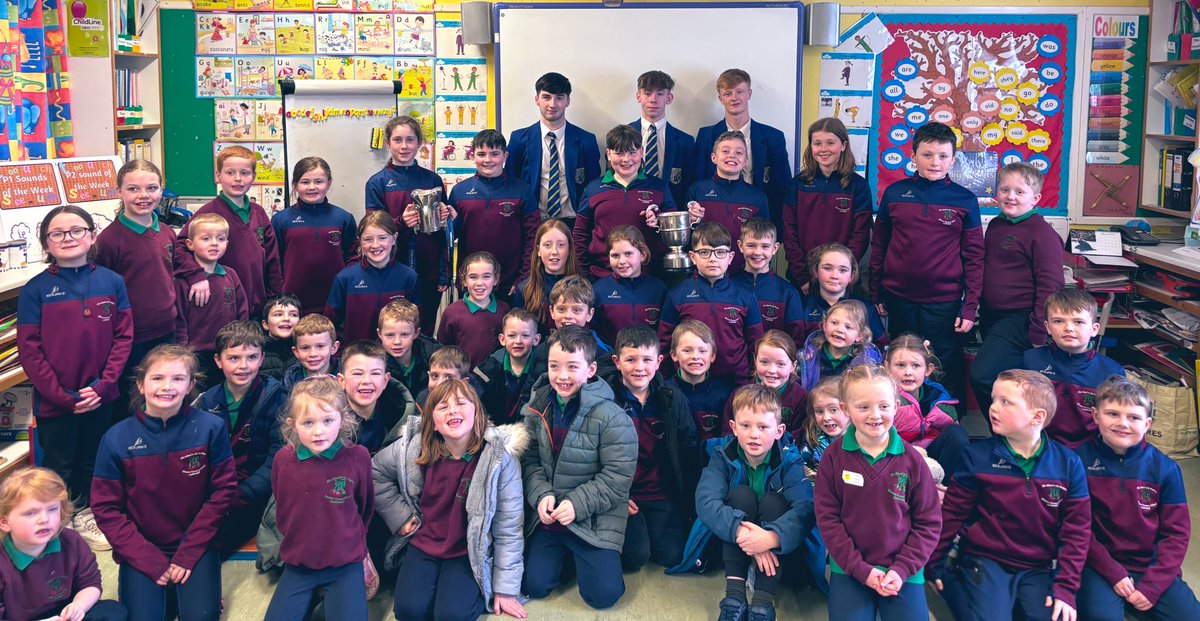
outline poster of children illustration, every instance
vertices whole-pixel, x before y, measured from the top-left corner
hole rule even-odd
[[[414,119],[419,123],[422,130],[422,143],[426,144],[431,143],[434,139],[434,110],[433,103],[429,101],[408,101],[402,100],[397,102],[397,116],[407,116]]]
[[[332,11],[341,12],[350,11],[354,8],[352,0],[315,0],[314,7],[317,11]]]
[[[439,165],[436,170],[437,173],[441,178],[444,184],[447,195],[451,192],[456,184],[472,177],[476,174],[474,169],[457,168],[459,169],[444,168]],[[465,164],[457,164],[461,166]]]
[[[259,186],[260,194],[259,204],[267,211],[269,216],[282,211],[287,207],[285,200],[285,185],[263,185]]]
[[[236,23],[234,14],[222,13],[196,13],[196,54],[201,55],[233,55],[236,51]]]
[[[305,57],[291,56],[277,56],[275,59],[275,73],[276,79],[288,79],[299,80],[314,79],[315,76],[313,58],[310,56]]]
[[[355,57],[354,62],[355,67],[354,72],[355,80],[390,80],[392,73],[392,67],[389,59],[377,57]]]
[[[255,139],[255,127],[254,100],[234,99],[236,100],[216,100],[215,107],[216,139],[221,140],[250,141]]]
[[[439,56],[447,58],[484,58],[482,46],[465,44],[461,21],[438,20],[435,25],[435,43]]]
[[[481,59],[438,59],[435,64],[437,74],[436,93],[440,95],[469,95],[486,96],[487,92],[486,67],[485,61]]]
[[[274,97],[276,93],[276,81],[274,77],[274,59],[270,57],[245,57],[239,56],[236,60],[236,96],[253,98],[262,97]]]
[[[197,93],[196,98],[233,97],[235,91],[234,58],[227,56],[218,56],[214,57],[196,57]]]
[[[398,13],[393,15],[395,36],[395,54],[401,56],[433,56],[435,52],[434,43],[434,16],[430,14],[418,14]]]
[[[320,80],[350,80],[355,79],[354,64],[354,59],[349,57],[329,57],[319,56],[315,58],[315,66],[316,78]]]
[[[282,103],[278,100],[254,100],[254,139],[262,141],[275,141],[282,140],[283,136]]]
[[[236,16],[237,54],[274,54],[276,50],[274,32],[275,24],[272,14],[240,14]]]
[[[273,8],[273,0],[234,0],[233,5],[233,10],[241,12],[260,11],[271,11]]]
[[[433,60],[429,58],[395,58],[393,79],[401,81],[403,85],[402,91],[397,95],[401,99],[429,99],[434,95],[433,74]]]
[[[354,15],[349,13],[316,14],[317,48],[317,53],[324,55],[351,55],[355,53],[354,34]]]
[[[315,20],[313,14],[275,14],[276,50],[278,54],[285,54],[312,55],[316,53],[315,26]]]
[[[353,0],[353,10],[356,12],[365,12],[390,13],[393,9],[391,0]]]
[[[438,131],[435,138],[434,145],[435,156],[438,167],[473,167],[473,151],[471,144],[474,134],[467,132],[452,132]]]
[[[439,132],[469,132],[473,133],[486,129],[487,123],[486,99],[482,98],[448,97],[438,96],[435,100],[435,118]]]
[[[355,33],[356,37],[355,50],[356,54],[381,55],[391,55],[393,47],[392,22],[389,15],[383,14],[360,14],[355,14]]]
[[[310,12],[314,10],[314,4],[313,0],[274,0],[274,7],[275,11],[306,11]]]
[[[254,150],[256,162],[256,180],[263,183],[285,183],[284,146],[282,142],[254,143]]]

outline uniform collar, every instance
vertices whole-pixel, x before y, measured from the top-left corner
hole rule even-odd
[[[904,452],[904,443],[893,426],[888,432],[889,436],[889,441],[883,452],[877,457],[873,458],[864,451],[858,443],[854,434],[855,428],[851,424],[842,437],[843,441],[842,447],[844,451],[851,452],[860,452],[873,464],[887,455],[902,455]]]
[[[220,191],[219,195],[222,200],[232,209],[234,213],[240,216],[248,217],[250,209],[251,202],[248,196],[243,195],[243,204],[239,205],[232,199]]]
[[[495,296],[491,295],[489,298],[489,302],[487,306],[479,306],[472,301],[469,296],[463,298],[469,313],[473,315],[482,309],[486,309],[490,313],[496,313],[497,304]]]
[[[297,458],[301,461],[305,461],[315,456],[318,456],[327,460],[333,459],[342,447],[341,441],[335,441],[332,446],[318,454],[314,454],[305,446],[301,444],[297,447],[296,452]]]
[[[615,177],[613,170],[609,169],[605,173],[600,183],[607,184],[618,183]],[[643,180],[647,178],[640,167],[634,179],[630,181],[629,186],[625,186],[627,187],[631,186],[638,181]]]
[[[528,361],[528,354],[526,358],[527,362],[525,367],[522,370],[520,374],[516,374],[513,370],[511,363],[511,355],[506,351],[503,356],[502,365],[503,370],[510,375],[513,375],[517,377],[523,377],[529,368]]]
[[[144,226],[132,220],[123,211],[118,216],[118,221],[125,226],[138,235],[142,235],[149,229],[156,233],[160,231],[159,219],[156,213],[152,211],[151,214],[152,223],[148,226]]]
[[[1002,213],[998,214],[999,218],[1012,224],[1018,224],[1033,217],[1037,213],[1037,209],[1034,208],[1023,214],[1014,218],[1010,218]]]
[[[61,545],[59,537],[57,536],[50,540],[42,554],[36,557],[31,556],[19,550],[12,541],[11,535],[3,538],[3,549],[19,572],[23,571],[36,560],[43,558],[51,554],[59,553],[61,550]]]

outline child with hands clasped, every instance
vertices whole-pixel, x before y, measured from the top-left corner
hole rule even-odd
[[[444,308],[436,339],[443,345],[456,345],[466,352],[472,367],[483,363],[495,350],[499,343],[498,337],[503,325],[503,319],[509,308],[508,304],[497,299],[495,288],[501,277],[501,267],[496,258],[487,252],[478,252],[469,256],[463,261],[460,279],[466,296]]]
[[[396,259],[398,230],[394,221],[385,212],[367,212],[358,225],[360,260],[342,270],[335,278],[327,300],[324,312],[338,327],[345,342],[374,338],[379,313],[385,305],[394,300],[404,298],[421,305],[419,279],[414,270]],[[435,307],[429,312],[437,312]]]
[[[1086,473],[1078,454],[1049,438],[1043,429],[1056,414],[1055,388],[1045,376],[1032,371],[1012,370],[1001,372],[993,386],[989,416],[994,436],[988,440],[972,443],[963,453],[963,465],[953,476],[943,502],[943,529],[927,568],[956,619],[1014,619],[1074,621],[1081,574],[1088,552],[1092,522]],[[958,557],[947,567],[947,552],[958,537]]]
[[[474,389],[464,380],[449,380],[435,387],[420,417],[410,417],[403,425],[398,440],[377,454],[373,462],[376,508],[393,533],[386,555],[386,567],[399,566],[396,585],[394,612],[397,619],[419,621],[427,619],[476,619],[486,611],[521,618],[528,616],[519,601],[523,568],[523,502],[520,458],[529,441],[525,425],[492,426]]]
[[[714,538],[720,543],[725,572],[725,595],[719,604],[719,621],[774,621],[776,614],[774,599],[784,570],[793,571],[793,554],[810,534],[814,523],[812,486],[805,476],[799,453],[781,418],[781,406],[776,392],[762,385],[746,385],[735,391],[732,398],[734,417],[731,426],[732,435],[710,441],[707,448],[709,458],[696,489],[696,509],[698,517],[688,541],[702,542],[689,549],[692,555],[667,573],[694,571],[704,557],[707,543]],[[752,566],[756,571],[753,598],[748,602],[747,575]]]
[[[78,206],[69,205],[53,208],[38,226],[38,237],[51,265],[33,278],[19,291],[17,319],[17,346],[21,363],[34,389],[34,414],[43,466],[61,476],[81,510],[71,523],[97,549],[106,550],[109,546],[95,525],[89,501],[97,448],[112,419],[112,404],[119,392],[118,384],[131,349],[134,332],[131,308],[123,279],[114,272],[91,263],[96,228],[90,214]]]
[[[549,339],[548,371],[535,387],[529,403],[524,407],[526,428],[530,436],[530,446],[522,456],[524,493],[530,513],[526,529],[528,547],[522,591],[535,599],[544,598],[561,583],[567,554],[574,557],[580,594],[585,603],[596,609],[610,608],[625,592],[620,558],[628,517],[628,498],[638,459],[638,437],[630,417],[612,401],[613,392],[604,381],[588,381],[596,374],[596,343],[592,334],[577,325],[560,328]]]
[[[799,365],[798,375],[804,388],[809,389],[816,385],[822,378],[841,376],[849,369],[862,365],[881,365],[884,359],[871,340],[871,330],[867,323],[867,306],[856,300],[846,300],[833,304],[825,314],[820,331],[808,337],[798,359]]]
[[[191,351],[179,345],[160,345],[149,352],[135,373],[135,385],[140,396],[134,414],[112,427],[104,436],[96,460],[95,477],[92,482],[93,508],[98,526],[112,543],[114,560],[119,564],[118,585],[120,599],[130,609],[130,620],[159,621],[173,614],[167,603],[176,602],[180,619],[216,620],[220,614],[221,581],[217,537],[219,526],[238,497],[237,476],[227,428],[221,418],[185,404],[194,388],[197,363]],[[175,590],[175,598],[169,598],[168,589]]]
[[[723,435],[725,427],[722,423],[722,411],[732,391],[731,387],[723,381],[715,378],[708,372],[716,359],[716,348],[713,333],[705,324],[696,320],[685,320],[676,327],[672,334],[670,354],[677,372],[665,382],[676,387],[686,396],[697,434],[697,446],[703,451],[709,440]]]
[[[9,475],[0,486],[0,535],[3,539],[3,551],[0,555],[0,618],[16,621],[123,621],[129,617],[125,606],[113,600],[99,601],[102,593],[101,574],[94,554],[79,533],[62,527],[69,522],[72,509],[66,485],[57,474],[42,468],[23,468]]]
[[[840,621],[906,620],[926,620],[929,613],[925,598],[923,570],[937,542],[942,520],[936,488],[922,455],[902,441],[892,425],[900,394],[893,379],[882,367],[865,365],[853,368],[842,376],[840,392],[842,409],[848,413],[852,426],[826,450],[817,472],[815,498],[817,525],[830,557],[829,620]]]
[[[1092,538],[1078,596],[1080,618],[1090,621],[1122,621],[1129,607],[1161,620],[1200,618],[1200,604],[1181,576],[1181,565],[1189,547],[1190,523],[1185,487],[1179,466],[1144,439],[1154,420],[1154,404],[1141,386],[1127,379],[1114,377],[1101,384],[1097,391],[1097,404],[1093,414],[1100,432],[1075,450],[1086,467],[1092,510]]]
[[[413,190],[444,189],[443,180],[435,173],[418,165],[415,159],[423,141],[422,129],[418,121],[409,117],[394,117],[383,127],[390,154],[389,164],[366,182],[366,211],[382,211],[388,214],[395,223],[404,225],[390,230],[396,250],[396,260],[420,274],[418,284],[412,298],[421,308],[421,332],[432,335],[441,293],[449,284],[449,275],[446,236],[442,230],[432,234],[416,233],[415,228],[419,221],[419,216],[411,197]],[[452,209],[443,204],[439,214],[442,222],[454,217]],[[360,221],[359,237],[363,235]]]
[[[287,445],[276,454],[271,475],[276,500],[277,526],[283,537],[278,550],[285,567],[266,613],[267,621],[289,621],[305,617],[316,589],[323,588],[326,611],[337,611],[337,618],[358,621],[367,619],[364,566],[367,561],[366,530],[372,516],[374,497],[370,455],[364,447],[352,443],[356,420],[346,414],[348,408],[343,388],[335,378],[322,376],[307,379],[294,386],[287,405],[287,416],[281,427]],[[330,533],[337,533],[337,545],[329,545]]]
[[[802,342],[814,333],[821,331],[824,316],[832,305],[844,300],[859,300],[867,307],[867,322],[876,346],[882,350],[890,340],[874,305],[854,294],[851,290],[859,280],[858,264],[849,248],[839,244],[826,244],[813,249],[808,257],[810,279],[802,286],[809,292],[802,296],[803,329],[804,337],[797,342]]]
[[[596,330],[603,342],[612,343],[620,329],[634,325],[646,326],[656,330],[667,288],[662,281],[644,272],[652,256],[641,231],[630,225],[621,225],[610,231],[607,240],[608,261],[613,273],[594,282],[596,301]]]

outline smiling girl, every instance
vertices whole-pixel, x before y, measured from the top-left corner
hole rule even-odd
[[[357,230],[361,260],[341,270],[335,278],[326,303],[324,314],[331,319],[338,328],[344,342],[375,338],[378,316],[381,309],[394,299],[404,298],[419,304],[418,276],[413,270],[395,259],[398,230],[395,222],[385,211],[370,211],[360,222]]]
[[[809,336],[799,357],[800,369],[798,373],[802,385],[807,389],[814,387],[822,378],[841,376],[849,369],[863,364],[878,365],[884,361],[880,352],[870,341],[872,333],[867,324],[867,310],[864,304],[856,300],[846,300],[833,305],[825,314],[822,324],[822,331]]]
[[[499,335],[503,326],[503,318],[509,310],[508,304],[497,299],[494,290],[501,277],[501,266],[494,256],[487,252],[477,252],[467,257],[463,264],[460,278],[465,297],[450,304],[444,311],[438,328],[437,341],[443,345],[456,345],[463,349],[470,360],[472,368],[483,363],[499,346]]]
[[[644,268],[651,260],[650,251],[640,230],[633,226],[622,225],[613,229],[607,239],[607,255],[612,274],[595,282],[596,312],[594,326],[603,343],[613,343],[620,329],[634,325],[644,325],[656,330],[668,287],[660,280],[643,272]]]

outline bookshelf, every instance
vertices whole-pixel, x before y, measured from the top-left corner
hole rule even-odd
[[[1149,52],[1147,71],[1146,115],[1141,184],[1141,205],[1144,215],[1182,219],[1190,218],[1195,195],[1195,180],[1191,165],[1186,162],[1187,155],[1200,144],[1197,140],[1198,103],[1194,86],[1200,71],[1200,46],[1192,43],[1193,36],[1200,42],[1200,20],[1184,0],[1151,0]]]
[[[156,3],[150,8],[138,0],[117,0],[113,3],[114,27],[112,66],[113,124],[115,139],[115,152],[122,160],[147,159],[163,167],[162,89],[160,47],[159,9]],[[130,15],[130,11],[140,7],[146,9],[146,16],[139,29],[138,20]]]

